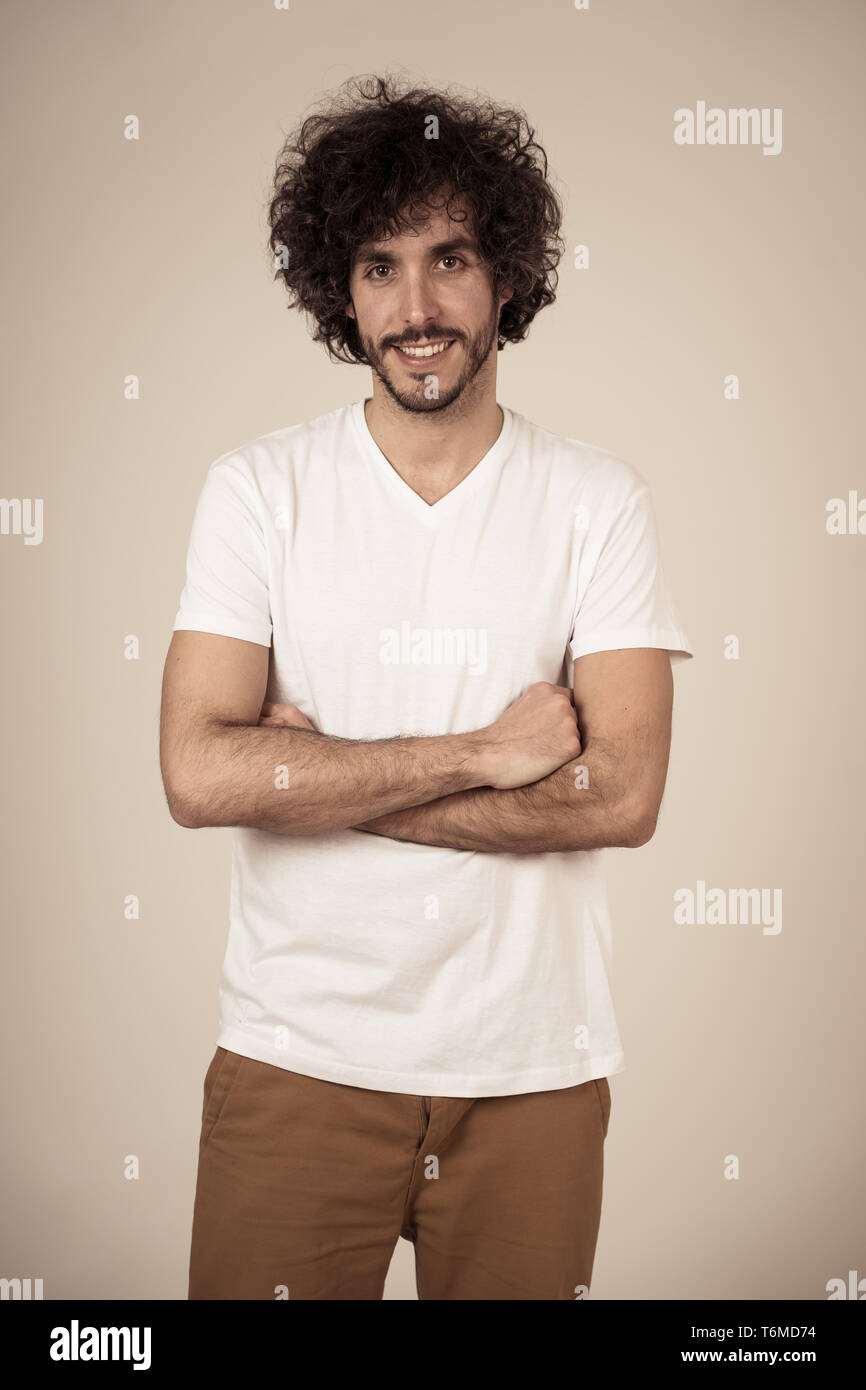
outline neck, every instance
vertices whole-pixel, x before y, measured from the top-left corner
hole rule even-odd
[[[495,382],[473,399],[464,399],[474,394],[467,391],[444,409],[430,412],[404,410],[385,390],[374,375],[372,398],[365,400],[365,416],[369,430],[377,445],[397,473],[427,501],[432,504],[458,485],[493,446],[503,426],[504,415],[495,398]]]

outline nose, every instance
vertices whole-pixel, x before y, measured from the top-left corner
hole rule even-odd
[[[406,326],[420,332],[428,323],[435,322],[439,308],[434,287],[425,273],[421,270],[405,274],[402,281],[400,301],[397,307],[400,316]]]

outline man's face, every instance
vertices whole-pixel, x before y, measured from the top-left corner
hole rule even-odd
[[[489,267],[483,262],[474,234],[471,216],[462,221],[452,219],[444,208],[431,212],[426,220],[413,222],[413,230],[359,247],[351,272],[349,313],[356,318],[359,336],[370,365],[393,400],[407,411],[428,413],[446,408],[466,391],[471,396],[495,369],[495,355],[500,308],[513,292],[508,288],[495,297]],[[413,347],[429,349],[420,357],[401,350]],[[453,200],[454,211],[468,210],[466,203]]]

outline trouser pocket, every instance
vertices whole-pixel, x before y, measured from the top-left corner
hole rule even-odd
[[[218,1046],[211,1061],[204,1082],[201,1137],[200,1141],[203,1146],[210,1137],[225,1108],[229,1096],[239,1073],[244,1058],[240,1055]]]
[[[607,1138],[611,1106],[611,1094],[607,1077],[595,1079],[594,1083],[599,1101],[603,1136]]]

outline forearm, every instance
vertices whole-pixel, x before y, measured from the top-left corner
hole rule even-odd
[[[453,793],[406,810],[378,817],[357,825],[356,829],[400,840],[459,849],[492,852],[531,853],[621,846],[632,847],[643,842],[611,756],[599,746],[566,764],[543,779],[525,787],[503,790],[484,787]]]
[[[312,834],[350,827],[362,821],[482,785],[486,777],[483,742],[478,734],[362,741],[334,738],[300,728],[273,728],[214,722],[198,732],[186,754],[183,792],[178,797],[176,820],[194,829],[209,826],[242,826],[287,834]]]

